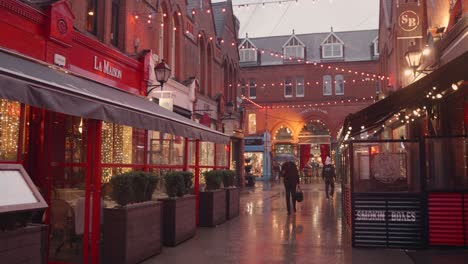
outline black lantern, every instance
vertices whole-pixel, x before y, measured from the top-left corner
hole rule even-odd
[[[232,115],[234,111],[234,104],[232,102],[228,102],[225,107],[226,107],[226,112],[230,115]]]
[[[163,88],[163,84],[167,82],[171,74],[171,70],[169,66],[163,60],[158,64],[156,65],[154,69],[157,81],[159,82],[161,87],[161,92]]]
[[[416,45],[413,43],[408,49],[405,54],[405,58],[408,65],[413,71],[414,74],[416,72],[418,67],[421,65],[422,57],[423,53],[418,49]]]

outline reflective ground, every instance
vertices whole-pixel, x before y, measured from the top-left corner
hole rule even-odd
[[[342,229],[341,198],[341,192],[338,188],[334,200],[326,200],[324,192],[324,186],[320,180],[309,184],[303,184],[304,201],[298,204],[296,213],[288,216],[285,203],[284,188],[281,184],[262,184],[258,182],[256,187],[249,191],[245,191],[241,197],[241,215],[237,218],[229,221],[215,228],[198,228],[196,237],[174,248],[164,247],[161,254],[145,262],[145,264],[162,263],[298,263],[370,263],[374,264],[439,263],[447,263],[436,253],[437,259],[430,256],[429,252],[407,252],[400,250],[374,249],[355,249],[351,248],[348,234]],[[464,257],[455,255],[452,250],[449,256],[453,256],[450,263],[468,263]],[[467,255],[466,251],[459,253]]]

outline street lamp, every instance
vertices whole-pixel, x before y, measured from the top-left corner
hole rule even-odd
[[[168,80],[171,74],[171,71],[170,67],[166,64],[164,60],[161,61],[161,62],[156,65],[154,69],[156,77],[156,80],[161,84],[159,85],[150,85],[147,87],[153,87],[147,92],[146,96],[147,96],[157,87],[161,87],[161,91],[162,91],[164,83],[166,83]]]
[[[408,47],[408,49],[405,54],[405,58],[408,65],[413,71],[413,73],[416,73],[418,67],[421,65],[422,53],[416,46],[414,43],[412,45]]]
[[[234,112],[234,105],[231,101],[227,103],[226,102],[225,108],[227,115],[223,116],[222,119],[223,120],[231,120],[233,119],[232,116]]]

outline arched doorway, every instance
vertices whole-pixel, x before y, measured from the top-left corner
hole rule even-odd
[[[307,168],[303,171],[314,176],[319,176],[320,169],[327,156],[331,156],[331,143],[330,138],[331,140],[330,132],[326,125],[322,121],[318,120],[311,120],[305,123],[301,131],[298,136],[299,144],[299,152],[300,168],[302,169]]]
[[[274,144],[273,146],[274,160],[280,164],[286,161],[291,160],[295,160],[297,151],[296,152],[295,145],[293,139],[294,135],[292,130],[288,127],[284,126],[280,126],[273,134],[273,140]]]

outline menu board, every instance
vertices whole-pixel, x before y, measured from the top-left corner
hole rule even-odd
[[[0,164],[0,213],[4,213],[42,209],[48,206],[27,173],[20,164]]]

